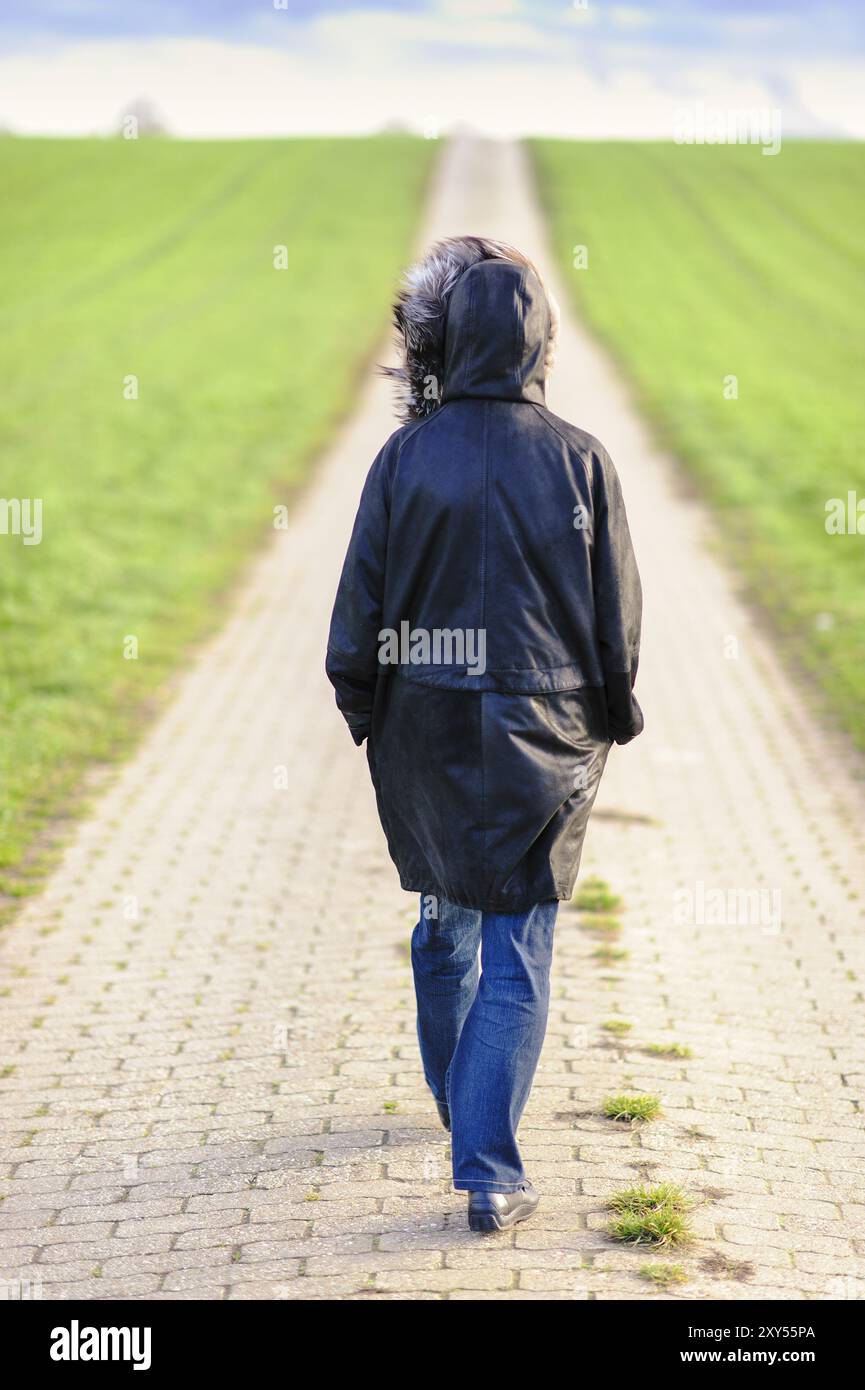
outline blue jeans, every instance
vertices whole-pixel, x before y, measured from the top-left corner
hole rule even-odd
[[[516,1130],[531,1089],[546,1030],[554,928],[558,907],[556,900],[539,903],[525,913],[505,914],[466,909],[439,898],[437,919],[424,914],[435,899],[421,898],[421,918],[412,935],[412,961],[417,1001],[417,1025],[424,1074],[436,1100],[447,1102],[451,1115],[454,1188],[461,1190],[514,1192],[526,1179],[516,1140]]]

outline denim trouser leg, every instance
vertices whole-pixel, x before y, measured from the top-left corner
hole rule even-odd
[[[549,900],[521,914],[482,914],[481,977],[475,1000],[465,1020],[449,1073],[448,1088],[451,1113],[454,1186],[460,1190],[514,1191],[526,1178],[516,1141],[516,1131],[532,1085],[546,1030],[554,928],[559,903]]]
[[[514,1191],[526,1179],[516,1142],[516,1130],[531,1088],[546,1029],[554,927],[559,903],[549,900],[521,914],[479,913],[439,900],[439,921],[427,922],[422,917],[411,942],[418,1007],[418,1030],[425,1075],[436,1099],[447,1100],[451,1113],[454,1187],[463,1190]],[[477,950],[481,943],[481,976],[478,984]]]
[[[438,919],[426,919],[423,906],[430,900],[421,897],[421,918],[413,933],[411,950],[417,1005],[417,1029],[425,1078],[436,1100],[444,1102],[446,1098],[446,1076],[466,1017],[475,997],[479,974],[478,956],[481,938],[481,912],[456,906],[442,899],[438,903]]]

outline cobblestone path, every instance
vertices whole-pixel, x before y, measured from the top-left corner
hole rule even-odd
[[[844,752],[820,728],[737,596],[711,523],[654,447],[613,371],[566,310],[564,287],[551,275],[566,320],[549,404],[605,441],[623,478],[644,585],[647,616],[639,691],[648,730],[631,748],[613,751],[588,839],[582,875],[598,874],[622,900],[622,931],[608,959],[573,908],[559,914],[550,1030],[521,1136],[531,1175],[545,1195],[538,1218],[514,1232],[482,1239],[465,1230],[464,1197],[450,1191],[447,1143],[420,1077],[407,946],[416,904],[399,890],[378,827],[364,759],[339,721],[322,670],[327,619],[345,542],[366,467],[393,426],[388,387],[372,377],[284,531],[265,547],[226,613],[226,625],[179,680],[176,698],[132,759],[107,785],[51,882],[2,937],[0,1293],[62,1298],[747,1299],[865,1297],[863,1170],[863,797]],[[455,230],[503,235],[551,267],[525,157],[518,147],[464,141],[445,149],[421,240]],[[615,1189],[643,1180],[679,1182],[695,1196],[696,1243],[677,1256],[690,1281],[664,1293],[638,1273],[651,1255],[610,1241],[603,1201]],[[600,1116],[603,1097],[620,1090],[658,1095],[662,1117],[634,1129]],[[665,1057],[650,1049],[673,1043],[694,1055]]]

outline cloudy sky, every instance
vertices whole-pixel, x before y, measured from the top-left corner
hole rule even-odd
[[[174,134],[192,137],[371,131],[396,122],[431,133],[464,124],[492,134],[548,133],[592,137],[670,137],[682,112],[702,102],[707,111],[780,110],[785,134],[865,137],[865,4],[860,0],[645,0],[624,4],[592,0],[277,0],[3,0],[0,12],[0,126],[19,133],[77,134],[111,132],[134,100],[147,98]]]

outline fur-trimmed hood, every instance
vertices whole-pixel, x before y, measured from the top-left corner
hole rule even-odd
[[[467,394],[495,396],[507,399],[544,399],[544,380],[554,360],[559,318],[557,306],[531,262],[513,247],[482,237],[458,237],[436,242],[424,258],[407,271],[393,313],[402,365],[381,370],[397,383],[397,411],[404,421],[418,420],[434,412],[445,400]]]

